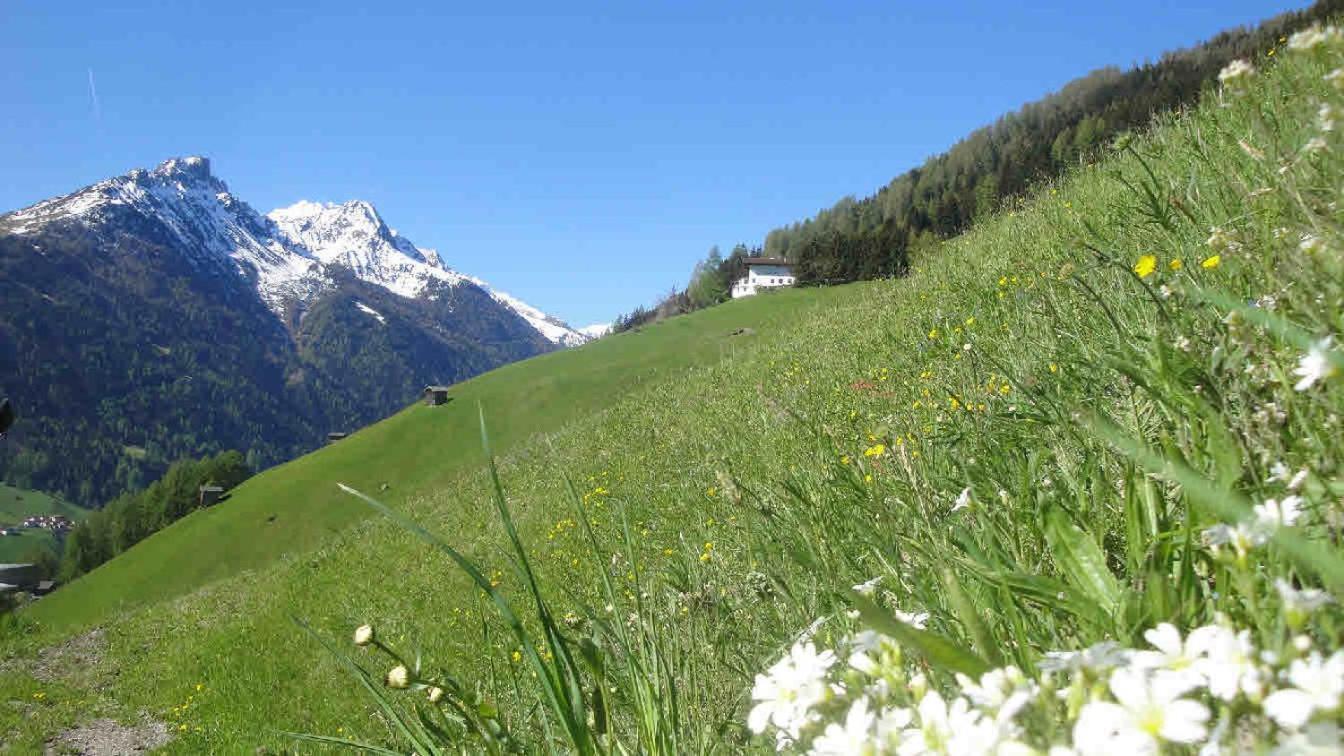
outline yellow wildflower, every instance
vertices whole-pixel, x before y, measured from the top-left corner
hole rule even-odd
[[[1182,260],[1178,258],[1179,259],[1174,259],[1169,262],[1169,266],[1170,270],[1174,271],[1178,271],[1183,268],[1183,264]]]
[[[1217,268],[1221,263],[1221,255],[1212,255],[1201,262],[1201,267],[1207,270],[1211,270]]]
[[[1145,278],[1150,275],[1155,271],[1157,264],[1157,258],[1153,255],[1142,255],[1133,267],[1134,272],[1141,278]]]
[[[886,451],[885,445],[878,443],[864,450],[864,457],[881,457]]]

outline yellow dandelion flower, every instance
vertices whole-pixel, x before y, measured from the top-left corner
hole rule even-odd
[[[864,479],[865,483],[871,484],[873,481],[873,476],[870,474],[865,474]]]
[[[1052,373],[1057,373],[1059,369],[1057,364],[1053,362],[1049,364],[1049,371]]]
[[[708,563],[712,556],[708,553],[702,553],[699,558],[699,561],[703,563]]]
[[[881,457],[886,451],[885,445],[878,443],[864,450],[864,457]]]
[[[522,658],[521,652],[517,650],[514,650],[511,655],[511,660],[515,663],[521,662]]]
[[[938,339],[938,329],[933,327],[928,333],[928,339]]]
[[[1133,267],[1134,272],[1141,278],[1145,278],[1150,275],[1156,270],[1157,264],[1157,258],[1153,255],[1142,255]]]
[[[1217,268],[1221,263],[1221,255],[1214,255],[1207,258],[1201,262],[1201,267],[1207,270],[1211,270]]]
[[[849,465],[851,460],[849,455],[843,455],[839,458],[842,465]]]
[[[1183,264],[1182,260],[1178,258],[1170,261],[1168,267],[1173,271],[1178,271],[1183,268]]]

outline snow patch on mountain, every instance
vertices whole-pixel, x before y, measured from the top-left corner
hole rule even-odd
[[[581,345],[591,339],[557,318],[549,315],[519,299],[496,289],[480,279],[472,278],[472,282],[481,287],[497,301],[510,309],[525,320],[536,330],[553,343],[568,347]]]
[[[356,308],[372,317],[382,324],[386,325],[386,318],[381,313],[365,304],[361,302],[357,301],[354,303]]]
[[[589,339],[596,339],[609,334],[612,330],[614,324],[608,323],[602,323],[585,326],[577,329],[579,333],[585,336]]]

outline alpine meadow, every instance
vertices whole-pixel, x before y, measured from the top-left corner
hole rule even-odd
[[[958,235],[924,237],[891,278],[772,291],[652,322],[487,371],[452,386],[447,404],[417,403],[334,443],[241,481],[220,504],[178,512],[49,595],[2,617],[0,737],[8,753],[81,751],[91,725],[157,753],[530,753],[1101,754],[1340,753],[1344,708],[1344,195],[1344,30],[1324,22],[1275,39],[1268,50],[1227,63],[1195,103],[1078,154],[1072,168],[994,204]]]

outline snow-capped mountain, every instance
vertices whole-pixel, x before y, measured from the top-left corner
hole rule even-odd
[[[290,302],[303,303],[331,283],[328,266],[339,265],[351,271],[357,278],[409,299],[425,295],[434,283],[452,286],[468,281],[490,292],[493,298],[517,314],[553,344],[570,347],[590,340],[567,324],[477,279],[460,274],[443,264],[436,250],[419,248],[387,225],[370,203],[358,200],[337,204],[302,201],[262,216],[229,192],[227,185],[211,173],[209,159],[195,156],[168,160],[151,171],[138,170],[1,217],[3,231],[22,235],[56,220],[97,220],[111,208],[129,208],[162,221],[197,261],[208,265],[230,260],[253,281],[262,300],[279,315]]]
[[[560,346],[578,346],[591,338],[559,320],[477,278],[463,275],[444,265],[436,250],[418,247],[395,230],[388,227],[371,204],[356,200],[340,204],[304,201],[270,212],[268,216],[288,237],[304,247],[325,264],[339,264],[351,270],[361,279],[379,285],[400,296],[411,298],[423,296],[434,282],[455,285],[465,280],[484,289],[498,302],[517,314],[549,341]]]
[[[185,157],[109,179],[0,217],[0,386],[25,407],[25,422],[0,449],[0,477],[17,470],[36,487],[65,493],[81,503],[100,504],[99,495],[156,475],[169,460],[229,448],[251,450],[258,465],[272,464],[312,448],[330,431],[357,428],[404,407],[428,383],[454,383],[506,363],[588,340],[563,322],[446,265],[434,250],[419,247],[389,227],[369,203],[357,201],[337,205],[303,202],[263,215],[231,193],[204,157]],[[145,450],[128,458],[127,448]]]

